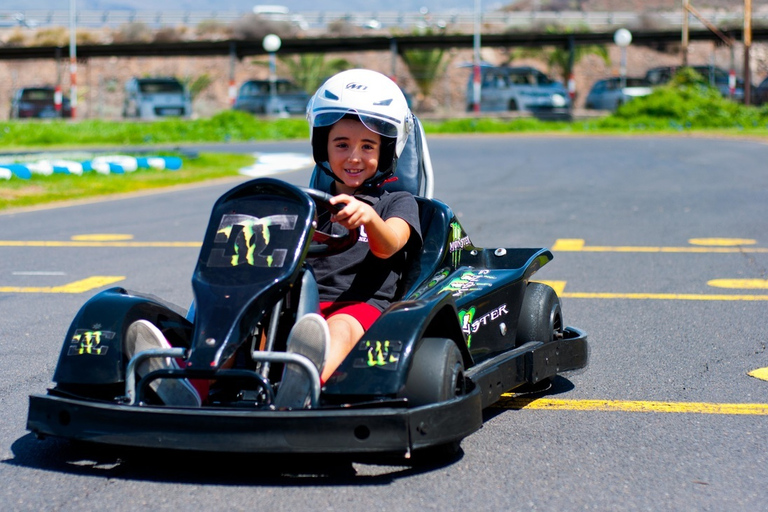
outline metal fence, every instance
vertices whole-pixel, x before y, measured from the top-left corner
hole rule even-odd
[[[644,12],[618,11],[612,12],[544,11],[512,12],[486,11],[481,14],[481,21],[485,29],[522,29],[552,25],[602,30],[623,26],[628,27],[677,27],[682,25],[682,12]],[[429,26],[471,32],[476,19],[472,9],[440,12],[342,12],[324,11],[263,15],[268,19],[291,22],[303,29],[326,29],[330,23],[343,22],[368,29],[422,27]],[[85,27],[114,27],[131,23],[142,23],[153,27],[187,25],[194,26],[202,22],[217,21],[227,24],[240,19],[248,13],[241,11],[195,11],[173,10],[143,11],[115,10],[81,10],[76,13],[77,25]],[[0,9],[0,28],[18,26],[36,27],[69,26],[69,10],[41,10],[9,11]],[[725,12],[702,13],[715,26],[740,26],[743,22],[743,14],[739,12]],[[768,23],[768,12],[757,12],[752,15],[753,24]],[[704,27],[697,18],[690,16],[689,20],[691,28]]]

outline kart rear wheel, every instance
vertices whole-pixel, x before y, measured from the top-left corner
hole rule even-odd
[[[465,392],[464,374],[464,365],[461,353],[453,340],[442,338],[424,338],[414,353],[412,364],[401,396],[407,398],[410,406],[414,407],[446,401],[461,395]]]
[[[562,337],[564,329],[562,312],[559,298],[554,290],[549,286],[542,283],[530,282],[527,286],[520,314],[516,337],[516,346],[520,346],[529,341],[539,341],[548,342]]]

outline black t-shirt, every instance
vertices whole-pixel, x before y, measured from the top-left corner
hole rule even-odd
[[[421,245],[421,237],[418,206],[412,194],[403,191],[391,192],[384,191],[378,196],[355,196],[359,199],[369,203],[383,220],[395,217],[401,218],[411,226],[411,235],[406,246],[388,259],[378,258],[370,252],[367,237],[362,226],[357,243],[351,248],[339,254],[310,260],[318,285],[321,301],[365,302],[383,311],[395,298],[398,282],[405,270],[408,250],[418,250]],[[332,229],[329,215],[323,215],[319,220],[319,229],[329,233]]]

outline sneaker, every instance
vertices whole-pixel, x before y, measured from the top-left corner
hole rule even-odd
[[[199,394],[187,379],[169,378],[162,378],[151,381],[150,386],[165,405],[201,407],[201,400]],[[126,333],[125,344],[126,353],[130,357],[142,351],[153,349],[165,349],[172,348],[160,330],[153,324],[146,320],[138,320],[130,325]],[[142,362],[137,369],[137,374],[139,378],[153,371],[168,368],[180,368],[173,358],[152,357]]]
[[[315,313],[310,313],[301,317],[292,328],[288,337],[286,351],[302,355],[310,359],[321,374],[330,345],[330,335],[326,321],[323,317]],[[304,369],[294,364],[286,364],[283,373],[280,385],[275,398],[275,407],[280,408],[288,408],[299,409],[304,408],[310,403],[311,381]]]

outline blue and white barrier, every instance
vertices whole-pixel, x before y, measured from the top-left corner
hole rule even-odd
[[[112,155],[108,156],[100,156],[84,161],[77,161],[61,159],[43,160],[25,163],[0,163],[0,179],[10,179],[14,177],[22,179],[30,179],[33,174],[50,175],[55,173],[81,175],[88,172],[96,172],[102,174],[123,174],[133,172],[139,169],[177,170],[181,168],[183,160],[179,157],[157,156],[135,157],[120,155]]]

